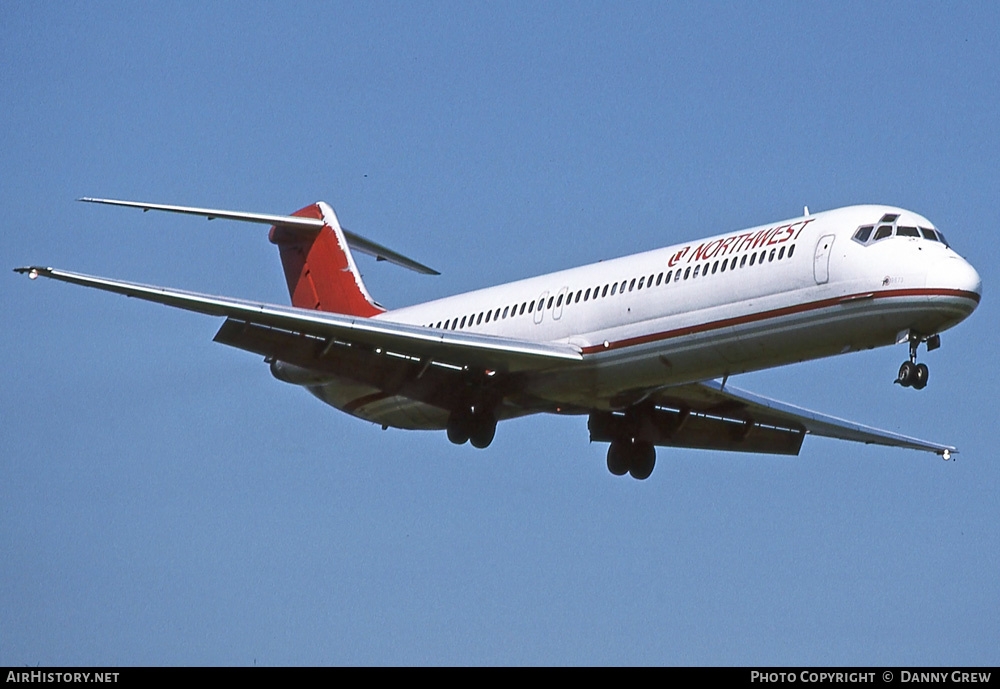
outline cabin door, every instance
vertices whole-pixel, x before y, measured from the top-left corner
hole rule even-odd
[[[816,246],[814,257],[814,277],[817,284],[824,284],[828,282],[829,278],[829,263],[835,236],[831,234],[820,237]]]

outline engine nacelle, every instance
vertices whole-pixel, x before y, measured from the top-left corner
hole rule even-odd
[[[334,382],[334,377],[326,373],[294,365],[278,360],[271,360],[270,369],[273,376],[280,381],[295,385],[306,386],[324,385]]]

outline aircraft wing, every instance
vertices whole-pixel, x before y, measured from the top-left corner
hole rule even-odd
[[[468,366],[503,372],[549,369],[582,361],[580,348],[565,344],[534,342],[494,336],[456,332],[398,323],[383,318],[361,318],[325,312],[223,297],[86,275],[45,267],[15,268],[18,273],[26,273],[33,279],[40,276],[120,294],[203,314],[226,317],[245,323],[308,336],[330,343],[382,350],[401,357],[462,367]]]
[[[827,415],[759,395],[715,380],[657,390],[647,397],[655,406],[656,444],[688,447],[783,454],[797,454],[805,435],[809,434],[864,443],[906,448],[933,452],[947,458],[958,450],[954,447],[907,436]]]

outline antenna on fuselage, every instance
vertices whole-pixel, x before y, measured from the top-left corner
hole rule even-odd
[[[807,217],[811,214],[810,213],[808,206],[804,206],[803,216],[806,217]]]

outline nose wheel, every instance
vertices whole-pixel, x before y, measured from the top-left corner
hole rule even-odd
[[[924,363],[917,364],[911,361],[906,361],[900,367],[896,382],[904,387],[912,387],[918,390],[923,389],[927,384],[929,373],[928,367]]]
[[[918,348],[921,342],[926,342],[928,351],[932,351],[940,346],[940,336],[936,335],[928,338],[923,338],[913,333],[909,333],[905,336],[908,341],[910,350],[909,359],[901,365],[895,382],[904,387],[912,387],[917,390],[923,389],[927,384],[929,376],[929,370],[926,364],[916,362]]]

